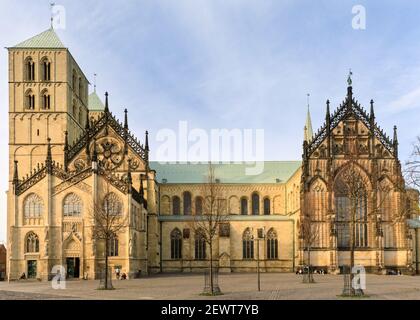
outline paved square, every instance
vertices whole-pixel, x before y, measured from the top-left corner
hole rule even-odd
[[[0,299],[108,299],[174,299],[178,300],[197,299],[211,299],[211,297],[199,296],[204,284],[204,277],[200,274],[166,274],[152,276],[134,280],[112,280],[116,290],[105,291],[96,289],[100,281],[90,280],[71,280],[66,282],[66,289],[58,290],[52,288],[51,282],[26,281],[10,282],[0,282]],[[224,295],[213,298],[238,300],[253,299],[257,300],[298,299],[343,299],[336,296],[341,294],[343,283],[343,277],[335,275],[315,275],[316,284],[303,284],[301,276],[293,274],[283,274],[270,273],[261,275],[261,292],[257,292],[257,279],[256,274],[219,274],[219,284]],[[368,274],[366,279],[367,285],[366,293],[369,299],[420,299],[420,276],[381,276]]]

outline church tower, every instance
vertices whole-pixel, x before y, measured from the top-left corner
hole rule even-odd
[[[51,139],[52,159],[64,164],[64,147],[67,139],[69,144],[77,139],[84,131],[88,108],[88,81],[69,51],[63,44],[54,30],[51,28],[8,49],[9,55],[9,179],[11,183],[13,179],[15,160],[19,168],[18,173],[24,176],[30,173],[40,163],[44,163],[47,155],[47,139]]]

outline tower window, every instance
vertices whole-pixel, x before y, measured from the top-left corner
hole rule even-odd
[[[32,92],[31,90],[28,90],[25,95],[25,105],[26,109],[34,110],[35,108],[35,96]]]
[[[31,57],[29,57],[26,59],[25,66],[25,79],[28,81],[34,81],[35,79],[35,66],[34,62]]]
[[[37,136],[41,135],[40,134],[40,132],[38,128],[37,130]]]
[[[49,58],[43,58],[41,63],[42,71],[42,79],[45,81],[50,81],[51,79],[51,64],[48,59]]]
[[[42,102],[41,100],[42,109],[50,109],[50,95],[49,95],[47,90],[44,90],[42,93]]]

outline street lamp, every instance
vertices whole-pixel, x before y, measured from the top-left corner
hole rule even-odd
[[[257,229],[257,235],[256,239],[257,245],[257,277],[258,287],[258,291],[261,291],[260,284],[260,271],[259,264],[260,266],[259,253],[259,247],[260,249],[259,241],[265,239],[265,227]]]

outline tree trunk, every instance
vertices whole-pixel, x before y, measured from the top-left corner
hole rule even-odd
[[[104,285],[105,283],[105,289],[108,289],[108,240],[104,241],[106,242],[105,247],[105,280]]]
[[[355,239],[355,222],[354,224],[355,216],[355,212],[353,212],[352,215],[351,219],[350,234],[350,280],[350,294],[353,295],[355,294],[355,291],[353,287],[353,280],[354,276],[352,270],[353,272],[354,263],[355,257],[354,259]]]
[[[213,296],[214,292],[213,273],[213,253],[212,240],[210,240],[210,285],[211,293]]]

